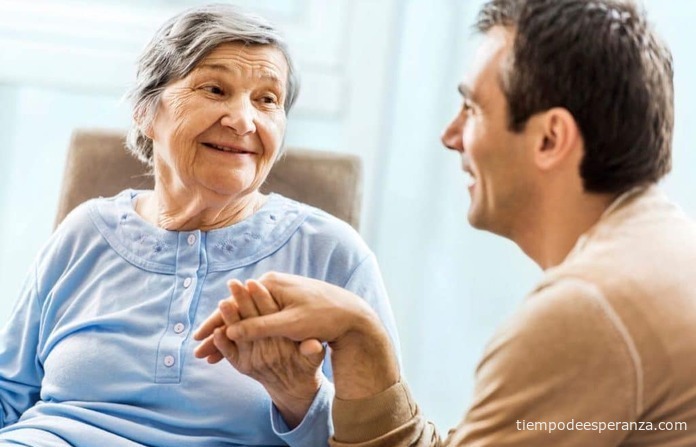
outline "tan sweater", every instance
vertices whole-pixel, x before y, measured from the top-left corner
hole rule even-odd
[[[696,226],[655,187],[624,194],[605,212],[599,222],[583,235],[562,264],[550,270],[508,323],[499,329],[487,348],[477,370],[473,404],[463,420],[442,442],[434,426],[423,418],[403,382],[366,401],[334,401],[335,435],[332,446],[536,446],[540,447],[667,446],[696,446]],[[687,423],[678,430],[660,429],[664,423]],[[561,430],[558,424],[571,422],[573,430]]]

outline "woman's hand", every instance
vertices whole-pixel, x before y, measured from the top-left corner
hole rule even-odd
[[[244,319],[253,318],[278,312],[279,308],[273,298],[264,286],[253,280],[247,281],[246,286],[237,280],[229,281],[231,297],[220,302],[218,310],[202,325],[195,335],[195,339],[207,338],[195,351],[197,357],[206,357],[210,363],[215,363],[225,358],[240,372],[253,378],[262,384],[267,391],[289,427],[293,428],[301,422],[312,403],[317,391],[321,385],[322,375],[320,368],[324,355],[323,347],[317,342],[309,344],[310,350],[305,347],[302,354],[300,350],[300,343],[281,337],[264,338],[254,341],[231,341],[226,335],[226,328]]]

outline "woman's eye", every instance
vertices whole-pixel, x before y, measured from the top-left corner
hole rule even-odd
[[[224,91],[219,86],[213,85],[209,85],[211,86],[207,86],[203,87],[204,90],[215,95],[223,95]]]
[[[261,102],[264,104],[269,105],[273,105],[278,103],[277,98],[273,95],[265,95],[261,97]]]

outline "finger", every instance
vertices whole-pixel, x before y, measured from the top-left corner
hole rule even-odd
[[[232,280],[227,282],[235,304],[235,315],[227,321],[230,322],[223,328],[223,334],[226,338],[225,328],[238,322],[243,318],[253,317],[259,315],[246,288],[239,280]],[[237,341],[235,345],[237,357],[248,357],[253,349],[252,342]]]
[[[220,311],[216,310],[202,323],[196,331],[193,336],[195,340],[202,340],[206,338],[211,335],[216,328],[224,324]]]
[[[315,339],[309,339],[301,342],[299,349],[301,354],[306,357],[311,364],[318,367],[323,361],[325,357],[325,351],[326,349],[322,343]]]
[[[258,310],[259,310],[260,315],[267,315],[279,311],[279,307],[268,290],[260,283],[254,280],[248,280],[246,283],[247,289]]]
[[[238,311],[237,302],[230,300],[224,300],[219,303],[218,308],[222,317],[223,323],[227,326],[231,325],[240,321],[240,317]]]
[[[228,286],[237,304],[239,315],[242,319],[245,319],[259,316],[259,313],[248,291],[244,285],[237,280],[232,280],[228,282]]]
[[[224,357],[220,352],[216,350],[217,351],[213,354],[207,357],[206,360],[209,364],[215,364],[222,360]]]
[[[290,275],[276,272],[268,272],[260,277],[257,282],[258,282],[266,288],[280,308],[284,308],[283,301],[284,294],[288,288],[292,288],[295,284],[291,283],[294,275]]]
[[[300,341],[312,337],[304,334],[304,327],[298,327],[297,322],[301,317],[297,318],[293,309],[279,312],[250,319],[246,319],[227,327],[226,334],[229,339],[239,342],[251,342],[259,339],[278,336],[288,338],[295,341]]]
[[[214,343],[213,336],[212,334],[204,340],[200,345],[195,348],[194,353],[195,357],[200,358],[205,358],[219,352]]]
[[[217,348],[214,343],[213,334],[202,342],[194,351],[195,357],[200,358],[205,358],[208,363],[213,364],[219,362],[224,357]]]
[[[217,328],[214,332],[213,338],[215,346],[222,355],[233,365],[237,364],[239,357],[239,352],[235,343],[226,337],[225,333],[223,328]]]
[[[227,338],[225,332],[226,327],[238,322],[241,320],[238,308],[238,304],[232,299],[220,301],[219,308],[226,326],[220,328],[223,337]],[[253,349],[251,343],[241,341],[237,343],[231,342],[234,346],[236,350],[236,356],[245,355]],[[228,357],[226,353],[224,357]]]
[[[301,342],[299,348],[301,354],[307,357],[310,357],[318,355],[324,356],[324,346],[319,340],[315,339],[308,339]]]

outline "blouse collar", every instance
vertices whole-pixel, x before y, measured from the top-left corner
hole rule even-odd
[[[228,227],[206,231],[195,230],[189,231],[172,231],[159,228],[146,221],[134,211],[134,198],[143,191],[128,189],[111,198],[92,201],[89,210],[94,221],[102,235],[119,254],[135,265],[148,270],[163,273],[174,273],[177,265],[178,252],[184,247],[196,245],[198,254],[203,244],[209,271],[218,271],[229,270],[254,263],[281,248],[305,220],[309,212],[309,207],[277,194],[271,194],[264,206],[251,216]]]

